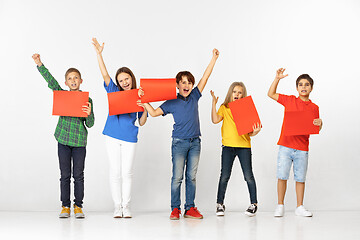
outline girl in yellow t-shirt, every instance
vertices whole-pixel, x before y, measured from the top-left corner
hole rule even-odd
[[[244,178],[247,183],[250,196],[250,200],[251,204],[245,212],[246,215],[251,216],[255,216],[257,209],[257,203],[256,184],[252,169],[250,136],[254,136],[258,134],[261,129],[261,127],[259,123],[253,126],[253,132],[239,136],[235,124],[234,120],[229,107],[228,103],[247,96],[246,87],[242,82],[234,82],[230,86],[224,102],[220,107],[218,111],[216,111],[216,104],[218,100],[213,91],[210,91],[213,98],[212,105],[212,112],[211,117],[214,124],[224,121],[221,129],[222,137],[221,175],[219,181],[217,197],[217,205],[216,212],[217,216],[224,216],[225,207],[224,203],[224,199],[227,186],[231,173],[234,160],[236,156],[238,156],[244,177]]]

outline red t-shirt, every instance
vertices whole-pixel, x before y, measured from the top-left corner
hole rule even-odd
[[[310,101],[312,100],[306,101],[304,101],[299,98],[292,95],[291,96],[280,94],[279,95],[278,102],[284,106],[285,108],[284,112],[291,111],[302,111],[309,110],[314,111],[315,117],[316,115],[318,119],[319,118],[318,113],[318,106],[315,104]],[[284,124],[283,123],[280,138],[277,144],[280,145],[291,148],[304,151],[308,151],[309,141],[309,135],[284,136],[283,132],[284,128]]]

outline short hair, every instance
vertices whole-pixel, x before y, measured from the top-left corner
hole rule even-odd
[[[232,94],[234,90],[235,87],[238,86],[242,88],[243,90],[242,94],[242,98],[247,97],[247,91],[245,86],[243,82],[233,82],[230,86],[228,90],[227,94],[224,101],[222,105],[226,105],[224,106],[228,108],[228,103],[230,103],[232,99]]]
[[[65,79],[67,79],[67,75],[71,73],[71,72],[75,72],[79,74],[80,76],[80,80],[81,78],[81,74],[79,70],[75,68],[70,68],[66,71],[65,75]]]
[[[122,67],[118,69],[116,73],[115,78],[116,84],[118,88],[120,91],[124,91],[124,88],[123,90],[118,82],[118,79],[117,78],[120,73],[126,73],[130,75],[132,79],[132,88],[130,89],[135,89],[137,88],[136,84],[136,80],[135,76],[131,70],[127,67]]]
[[[176,76],[176,83],[179,84],[179,83],[182,79],[183,76],[186,76],[189,82],[191,82],[194,86],[195,82],[195,79],[193,75],[188,71],[183,71],[179,72]]]
[[[313,87],[314,82],[313,79],[307,74],[303,74],[299,76],[296,81],[296,87],[298,87],[298,84],[301,79],[306,79],[310,84],[312,89]]]

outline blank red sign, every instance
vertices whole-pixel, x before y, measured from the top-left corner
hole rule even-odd
[[[319,118],[319,113],[317,109],[317,112],[311,111],[286,111],[284,117],[284,125],[283,127],[285,136],[296,135],[300,135],[319,134],[319,126],[315,126],[313,123],[314,119]]]
[[[109,112],[109,116],[122,114],[126,113],[139,112],[143,112],[144,110],[143,108],[137,105],[137,101],[139,100],[138,93],[138,89],[130,89],[132,90],[120,91],[116,92],[108,93]]]
[[[242,98],[240,99],[229,103],[229,105],[239,136],[249,133],[253,131],[253,125],[258,123],[261,124],[259,116],[251,96],[246,96],[248,97]]]
[[[87,113],[83,112],[82,110],[82,106],[86,105],[89,100],[89,92],[73,91],[53,91],[53,110],[52,114],[55,115],[61,116],[82,117],[88,117]]]
[[[144,95],[141,98],[141,102],[146,103],[160,101],[175,99],[177,98],[176,91],[176,81],[175,77],[170,79],[140,79],[140,85],[144,91]]]

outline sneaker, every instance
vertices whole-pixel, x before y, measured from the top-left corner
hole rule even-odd
[[[62,210],[60,214],[59,213],[59,218],[66,218],[70,217],[70,209],[71,208],[62,206]]]
[[[216,215],[219,216],[224,216],[225,209],[225,205],[221,204],[218,203],[216,207]]]
[[[251,204],[245,212],[246,215],[251,217],[256,215],[257,209],[257,205],[253,204]]]
[[[116,207],[114,211],[113,217],[116,218],[122,218],[123,216],[123,214],[122,207]]]
[[[84,218],[85,216],[82,210],[83,209],[74,204],[74,213],[76,218]]]
[[[284,215],[284,205],[282,204],[278,204],[275,210],[274,217],[283,217]]]
[[[124,206],[123,211],[122,213],[124,218],[132,218],[130,207],[125,207]]]
[[[295,211],[295,214],[298,216],[308,217],[312,217],[313,215],[310,211],[306,210],[304,206],[302,205],[298,207],[297,207]]]
[[[187,218],[199,219],[203,219],[203,215],[198,211],[196,207],[191,207],[190,209],[185,211],[184,217]]]
[[[181,210],[177,209],[179,208],[174,208],[172,212],[171,211],[170,219],[173,220],[179,220],[181,214]]]

